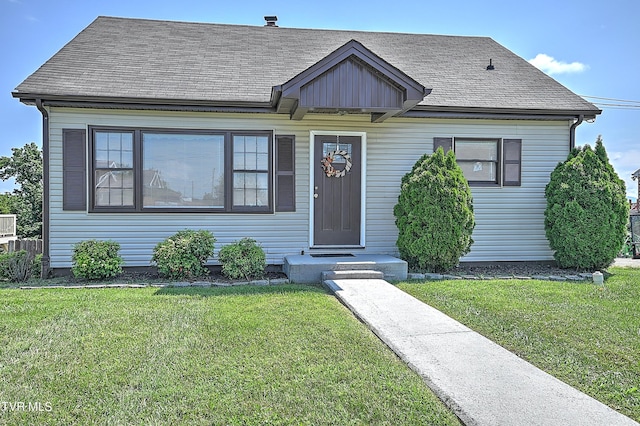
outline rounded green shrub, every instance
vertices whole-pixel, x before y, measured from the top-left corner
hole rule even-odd
[[[395,222],[399,232],[397,243],[401,258],[408,262],[410,267],[434,272],[445,271],[457,265],[461,257],[468,253],[473,242],[471,237],[475,224],[471,191],[462,171],[456,162],[454,153],[450,150],[446,155],[440,146],[433,155],[423,155],[416,163],[411,171],[402,178],[400,195],[394,208]]]
[[[120,245],[114,241],[85,240],[74,245],[72,259],[72,272],[75,277],[93,280],[105,279],[116,276],[122,273],[122,267],[123,261],[119,254]]]
[[[171,279],[189,279],[207,275],[209,271],[205,266],[207,259],[213,256],[214,250],[215,237],[210,231],[204,230],[194,230],[186,229],[180,231],[161,242],[156,245],[153,252],[152,263],[155,263],[160,274]]]
[[[243,278],[249,280],[255,278],[263,277],[266,266],[266,260],[264,251],[253,238],[242,238],[241,240],[223,247],[220,251],[218,255],[219,260],[222,265],[222,273],[227,277],[233,279]]]
[[[545,191],[547,202],[545,213],[545,227],[546,235],[559,267],[590,270],[607,268],[611,264],[624,244],[629,211],[624,180],[620,179],[609,162],[601,137],[597,138],[595,149],[586,144],[582,149],[573,149],[565,162],[559,163],[552,173]]]

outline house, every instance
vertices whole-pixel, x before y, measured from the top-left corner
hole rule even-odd
[[[5,252],[9,252],[9,246],[11,241],[15,241],[18,239],[16,231],[17,216],[12,214],[0,214],[0,251]]]
[[[99,17],[17,87],[12,96],[39,109],[43,117],[43,149],[45,161],[44,263],[55,271],[71,267],[72,244],[88,238],[118,240],[126,266],[148,266],[154,245],[182,228],[209,229],[216,235],[218,247],[249,235],[263,246],[269,264],[282,265],[286,256],[301,253],[398,255],[393,210],[401,180],[420,156],[440,146],[453,150],[472,188],[476,221],[472,250],[461,261],[537,261],[554,259],[544,233],[545,186],[554,167],[566,158],[575,138],[575,128],[585,120],[593,120],[601,111],[490,38],[287,28],[275,25],[275,16],[264,26],[229,25]]]
[[[630,213],[633,215],[640,215],[640,169],[637,169],[631,176],[632,180],[637,181],[637,185],[638,189],[637,194],[636,203],[631,203],[631,200],[630,203]]]

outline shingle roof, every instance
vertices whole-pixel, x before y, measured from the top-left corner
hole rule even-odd
[[[598,109],[490,38],[458,36],[327,30],[162,21],[106,17],[99,17],[15,89],[14,96],[26,100],[35,97],[70,97],[143,99],[161,99],[189,103],[199,101],[218,101],[233,105],[269,103],[272,87],[286,82],[352,39],[358,42],[432,91],[418,107],[472,109],[496,109],[599,113]],[[493,60],[494,70],[486,71],[489,59]]]

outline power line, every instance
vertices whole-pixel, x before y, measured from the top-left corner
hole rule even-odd
[[[586,98],[603,100],[610,101],[626,103],[634,104],[638,104],[639,107],[640,105],[640,101],[619,99],[614,98],[600,97],[584,95],[579,95],[582,97]]]
[[[612,109],[619,109],[636,110],[640,109],[640,105],[619,104],[604,103],[594,102],[595,105],[601,107],[606,107]]]

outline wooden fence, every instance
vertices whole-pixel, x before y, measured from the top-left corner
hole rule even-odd
[[[13,240],[8,242],[9,246],[9,252],[13,252],[17,251],[24,250],[28,252],[33,256],[38,254],[42,254],[43,248],[43,241],[40,239],[36,240]]]

